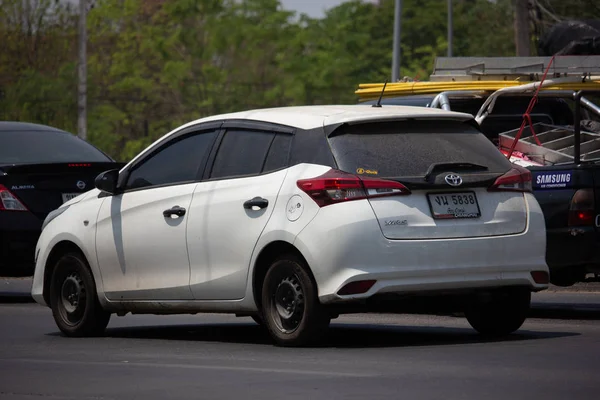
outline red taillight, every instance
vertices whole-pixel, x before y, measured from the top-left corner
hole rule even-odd
[[[362,178],[361,180],[364,188],[366,192],[368,198],[373,198],[386,196],[399,195],[405,195],[410,194],[410,190],[400,183],[398,182],[388,180],[380,179]]]
[[[514,167],[506,173],[498,178],[496,180],[493,185],[488,188],[488,191],[505,191],[528,192],[532,192],[532,179],[531,172],[525,168],[515,165]]]
[[[19,201],[17,197],[13,194],[4,186],[0,184],[0,211],[28,211],[26,207]]]
[[[594,210],[590,210],[574,211],[569,211],[569,215],[568,226],[592,226],[594,223]]]
[[[365,177],[361,177],[341,171],[332,169],[320,176],[314,178],[298,180],[297,186],[306,193],[321,207],[333,204],[347,201],[386,196],[403,195],[410,194],[410,190],[398,182],[374,178]]]
[[[365,280],[359,281],[351,282],[347,284],[338,291],[338,295],[349,295],[366,293],[376,282],[375,280]]]
[[[568,223],[569,226],[593,226],[595,218],[595,201],[593,189],[578,189],[571,200],[569,212]]]

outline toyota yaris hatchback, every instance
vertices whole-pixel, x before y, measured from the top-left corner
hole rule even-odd
[[[184,125],[155,142],[121,170],[108,171],[97,177],[96,188],[64,204],[47,217],[36,251],[36,268],[32,292],[36,302],[50,306],[59,329],[69,336],[95,335],[105,330],[111,314],[224,312],[251,317],[266,327],[278,345],[303,345],[320,337],[332,319],[343,313],[384,308],[398,311],[419,303],[432,312],[453,309],[464,312],[471,325],[482,334],[508,334],[518,329],[526,319],[531,292],[546,289],[548,276],[545,260],[545,230],[543,214],[531,193],[530,172],[510,164],[480,132],[469,115],[433,109],[406,107],[368,107],[358,106],[312,106],[258,110],[210,117]]]

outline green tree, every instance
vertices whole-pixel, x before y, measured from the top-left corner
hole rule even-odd
[[[390,76],[394,0],[382,0],[378,3],[351,0],[329,10],[323,19],[314,19],[283,10],[278,0],[96,0],[88,16],[88,137],[90,141],[120,160],[128,160],[151,142],[183,123],[208,115],[264,107],[309,104],[356,103],[354,91],[359,83],[381,82]],[[51,0],[0,0],[0,118],[42,123],[74,131],[77,119],[77,10]],[[455,0],[455,54],[459,56],[500,56],[514,54],[511,0]],[[436,57],[446,55],[446,5],[438,0],[404,0],[402,21],[402,75],[427,79]]]
[[[75,22],[72,11],[68,5],[64,5],[52,0],[0,0],[0,118],[6,120],[30,121],[61,126],[72,130],[76,116],[75,97],[76,82],[72,79],[76,67],[70,60],[75,49],[73,45]]]

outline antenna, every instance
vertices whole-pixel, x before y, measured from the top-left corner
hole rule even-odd
[[[372,106],[373,107],[382,107],[381,104],[382,97],[384,93],[387,83],[387,79],[386,79],[381,92],[378,100],[377,103]]]

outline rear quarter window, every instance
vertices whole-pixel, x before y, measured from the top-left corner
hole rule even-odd
[[[486,166],[489,172],[503,173],[511,169],[511,164],[485,136],[474,126],[467,122],[452,120],[414,120],[408,121],[367,123],[343,126],[332,132],[329,139],[332,151],[340,169],[351,173],[368,174],[383,177],[413,177],[424,176],[431,164],[465,162]]]
[[[280,134],[282,133],[276,135],[271,144],[267,156],[262,172],[274,171],[282,168],[287,167],[289,160],[290,146],[292,142],[293,136],[289,134]]]

